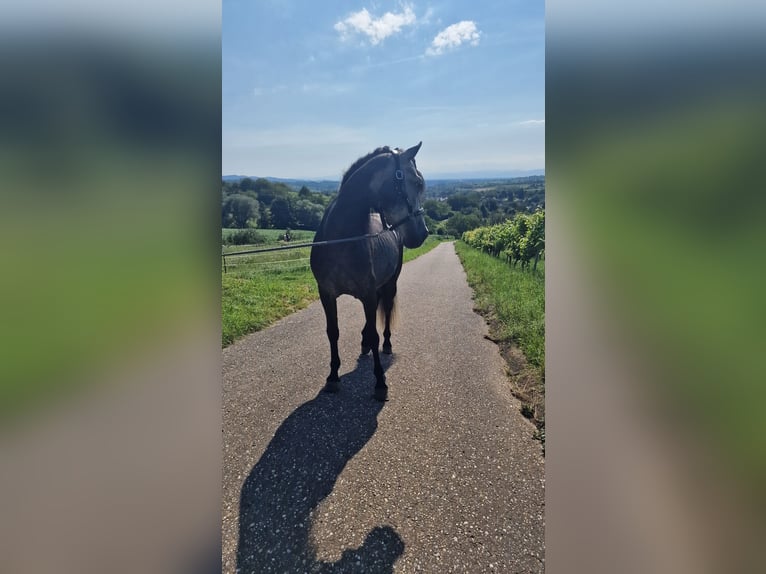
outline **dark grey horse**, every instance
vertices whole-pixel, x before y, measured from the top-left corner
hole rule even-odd
[[[337,197],[328,205],[314,241],[336,240],[371,235],[361,240],[312,247],[311,264],[326,317],[331,353],[330,372],[324,389],[330,393],[338,390],[340,360],[338,350],[337,296],[348,294],[362,301],[366,321],[362,334],[362,355],[372,350],[376,381],[374,397],[379,401],[387,400],[387,386],[379,355],[379,337],[376,324],[376,315],[379,307],[385,318],[383,352],[391,353],[390,326],[396,292],[396,283],[402,266],[403,246],[414,249],[424,242],[428,234],[421,205],[426,184],[414,161],[421,143],[406,150],[381,147],[354,162],[343,176]]]

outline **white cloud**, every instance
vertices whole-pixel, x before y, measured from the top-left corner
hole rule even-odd
[[[411,6],[405,5],[402,12],[397,13],[387,12],[379,18],[373,18],[367,9],[363,8],[361,11],[353,13],[345,19],[336,23],[334,28],[344,38],[356,33],[366,35],[372,45],[376,45],[386,38],[401,31],[404,26],[413,25],[417,19]]]
[[[437,34],[433,40],[431,45],[426,52],[429,55],[441,55],[446,51],[457,47],[467,42],[473,46],[478,45],[481,33],[477,28],[475,22],[471,21],[462,21],[449,26]]]
[[[544,125],[546,120],[542,119],[529,119],[531,120],[527,120],[519,122],[519,125]]]

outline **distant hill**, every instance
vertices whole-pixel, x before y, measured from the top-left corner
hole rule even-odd
[[[545,169],[536,169],[538,170],[483,171],[450,172],[446,173],[441,173],[437,172],[424,174],[427,181],[436,179],[443,180],[485,180],[489,179],[496,180],[505,180],[535,176],[544,176]]]
[[[444,187],[454,183],[465,183],[475,186],[504,183],[519,183],[544,182],[544,170],[530,170],[526,171],[504,172],[458,172],[450,174],[436,174],[426,177],[427,188],[434,185]],[[304,186],[311,190],[326,193],[333,193],[337,191],[340,184],[339,180],[316,180],[270,177],[264,177],[267,181],[282,183],[296,190]],[[236,182],[248,177],[254,180],[262,178],[258,176],[225,175],[221,178],[225,182]]]

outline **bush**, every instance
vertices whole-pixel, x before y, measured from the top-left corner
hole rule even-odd
[[[224,241],[225,244],[232,245],[262,244],[267,242],[267,238],[256,230],[254,229],[244,229],[235,231],[228,235]]]

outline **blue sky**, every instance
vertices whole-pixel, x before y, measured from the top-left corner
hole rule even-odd
[[[223,64],[223,174],[336,179],[355,159],[381,145],[409,147],[423,140],[417,163],[426,178],[457,173],[492,173],[544,169],[544,1],[536,0],[402,2],[365,0],[326,2],[281,0],[223,0],[222,50]]]

